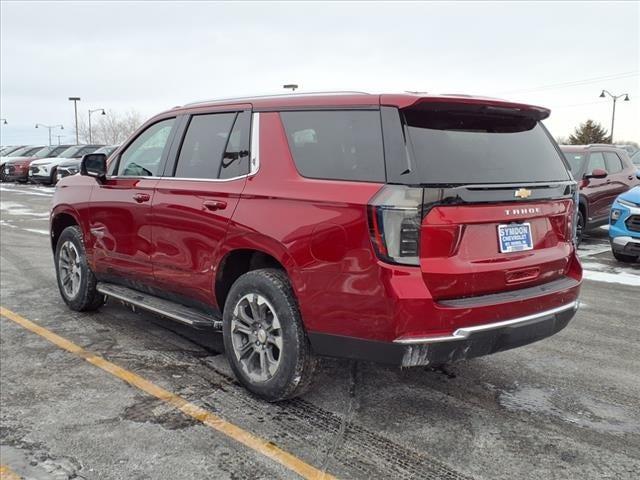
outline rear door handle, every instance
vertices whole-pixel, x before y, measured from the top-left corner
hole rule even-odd
[[[137,203],[141,203],[149,201],[151,197],[150,196],[149,194],[141,193],[136,193],[133,198]]]
[[[226,208],[227,204],[226,202],[217,200],[208,200],[203,202],[203,204],[204,208],[211,211],[222,210]]]

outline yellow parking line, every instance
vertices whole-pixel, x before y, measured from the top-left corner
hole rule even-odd
[[[88,362],[167,403],[191,417],[216,430],[259,453],[277,462],[306,479],[315,479],[330,480],[336,478],[320,470],[278,447],[273,443],[259,437],[227,421],[208,411],[189,402],[185,399],[158,386],[138,375],[114,364],[101,357],[87,351],[79,346],[3,307],[0,307],[0,315],[33,332],[61,348],[79,356]]]
[[[13,471],[6,465],[0,465],[0,480],[21,480],[21,477],[18,475]]]

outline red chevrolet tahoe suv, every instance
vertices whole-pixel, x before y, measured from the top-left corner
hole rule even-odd
[[[300,395],[310,384],[318,356],[346,357],[403,366],[436,365],[522,346],[554,334],[566,326],[577,310],[582,271],[575,250],[576,185],[560,151],[540,121],[550,112],[539,107],[460,95],[368,94],[346,92],[246,98],[188,104],[153,117],[108,158],[94,153],[83,158],[80,175],[66,177],[57,186],[51,213],[51,239],[60,293],[70,308],[80,311],[98,309],[108,296],[193,326],[222,329],[227,358],[239,380],[252,392],[272,401]]]

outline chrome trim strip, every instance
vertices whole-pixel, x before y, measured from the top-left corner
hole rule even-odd
[[[138,301],[119,293],[113,291],[106,286],[98,285],[95,290],[102,294],[122,301],[146,310],[174,320],[191,326],[197,325],[200,323],[195,322],[191,319],[175,313],[170,313],[156,307],[150,305],[144,302]],[[212,326],[214,321],[212,318]]]
[[[251,136],[250,143],[251,156],[250,161],[250,168],[249,175],[254,175],[258,172],[260,164],[259,159],[260,117],[260,113],[254,112],[252,115]]]
[[[193,178],[169,176],[107,176],[107,179],[152,179],[178,181],[218,182],[228,182],[252,176],[258,172],[260,166],[259,145],[259,136],[260,124],[259,126],[260,113],[254,112],[252,115],[252,120],[250,146],[251,151],[250,166],[249,174],[229,178],[221,179]]]
[[[463,340],[468,338],[474,333],[497,329],[521,324],[525,324],[531,321],[548,316],[554,315],[572,309],[577,311],[578,305],[577,300],[568,304],[548,310],[534,314],[509,320],[456,329],[451,336],[431,337],[412,337],[406,338],[402,337],[394,340],[394,343],[405,344],[424,344]]]

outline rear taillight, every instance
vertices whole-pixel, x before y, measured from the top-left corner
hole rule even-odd
[[[422,211],[423,189],[396,185],[386,185],[372,199],[368,208],[370,232],[373,245],[378,257],[386,262],[410,265],[419,265],[420,230],[422,221]]]

